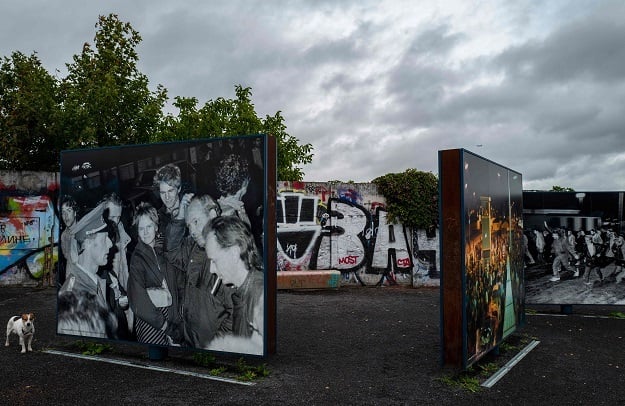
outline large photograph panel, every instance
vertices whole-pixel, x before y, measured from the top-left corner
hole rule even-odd
[[[59,274],[57,329],[59,334],[130,341],[151,345],[170,346],[265,356],[268,347],[267,336],[273,337],[275,316],[266,317],[268,311],[275,310],[275,289],[268,289],[267,276],[276,259],[266,254],[267,238],[275,234],[275,218],[266,214],[275,205],[275,188],[271,186],[268,197],[268,176],[275,181],[275,143],[264,135],[213,140],[199,140],[177,143],[117,147],[63,152],[61,158],[61,214],[63,222],[61,237],[62,270]]]
[[[452,256],[458,251],[452,238],[458,228],[462,230],[461,242],[463,258],[462,264],[444,264],[442,294],[443,298],[451,293],[451,300],[461,300],[462,325],[456,326],[454,332],[443,332],[444,348],[457,344],[447,338],[461,335],[463,339],[461,363],[454,361],[457,357],[445,353],[445,359],[466,368],[494,348],[523,322],[524,297],[522,219],[523,202],[521,174],[466,151],[449,150],[440,152],[441,159],[457,159],[457,165],[441,165],[448,170],[441,173],[441,190],[450,189],[450,183],[458,183],[455,179],[461,179],[459,186],[463,189],[457,197],[461,202],[451,202],[454,195],[441,193],[441,198],[443,233],[452,233],[452,237],[443,235],[442,257],[446,257],[450,247]],[[453,310],[454,306],[444,299],[443,327],[447,329],[454,329],[454,324],[446,321],[459,319]],[[457,286],[459,280],[463,289],[461,298],[453,291],[449,291],[449,281]],[[460,227],[453,213],[444,214],[451,209],[459,208]],[[457,175],[452,174],[454,169],[458,171]]]
[[[569,305],[580,304],[620,305],[625,304],[625,245],[624,210],[623,205],[625,192],[619,191],[591,192],[569,192],[525,191],[522,196],[526,202],[524,210],[524,231],[527,247],[525,258],[527,264],[526,279],[528,303]]]

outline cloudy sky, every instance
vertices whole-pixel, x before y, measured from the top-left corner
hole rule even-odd
[[[202,102],[219,97],[233,98],[236,83],[251,87],[257,112],[262,116],[281,110],[290,134],[314,146],[314,162],[304,168],[307,181],[348,180],[367,182],[380,175],[412,168],[437,173],[438,150],[461,147],[522,173],[525,189],[550,189],[554,184],[581,190],[625,190],[625,1],[612,1],[468,1],[464,0],[426,1],[334,1],[160,0],[58,1],[4,1],[0,6],[0,55],[9,56],[12,51],[37,52],[45,67],[63,77],[66,65],[85,43],[93,40],[98,15],[116,13],[140,32],[143,40],[139,48],[140,70],[149,77],[153,90],[160,83],[168,89],[170,96],[194,96]]]

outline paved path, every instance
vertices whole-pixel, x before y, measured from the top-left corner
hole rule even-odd
[[[278,353],[266,360],[271,375],[250,387],[169,373],[55,355],[41,350],[63,348],[73,340],[55,336],[55,290],[6,287],[0,289],[0,321],[23,311],[34,311],[37,315],[34,353],[21,355],[14,337],[10,347],[0,349],[0,404],[15,405],[101,405],[157,405],[219,404],[224,405],[327,404],[430,405],[621,405],[625,404],[625,320],[604,317],[614,311],[625,312],[623,307],[592,307],[574,306],[572,315],[562,317],[557,306],[533,307],[527,317],[527,324],[518,334],[541,341],[539,345],[491,388],[474,393],[446,383],[441,378],[450,371],[440,369],[439,316],[439,295],[437,289],[383,288],[342,288],[337,291],[283,292],[278,293]],[[144,358],[148,350],[132,345],[115,345],[116,350],[147,364],[192,370],[189,353],[171,353],[167,360],[151,363]]]

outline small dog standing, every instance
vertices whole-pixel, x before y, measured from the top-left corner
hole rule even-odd
[[[32,351],[31,343],[35,332],[34,321],[34,316],[33,312],[28,314],[22,314],[22,316],[14,316],[10,318],[7,324],[6,337],[6,341],[5,346],[9,346],[9,337],[12,332],[19,336],[19,343],[22,348],[21,353],[26,353],[27,350]]]

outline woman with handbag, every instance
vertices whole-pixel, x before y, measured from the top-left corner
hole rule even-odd
[[[178,323],[177,289],[174,276],[162,254],[160,246],[155,243],[157,234],[159,217],[155,208],[148,203],[142,202],[136,209],[133,225],[137,227],[138,241],[131,258],[129,270],[128,293],[130,305],[135,315],[135,325],[137,342],[160,345],[171,345],[175,342],[171,338],[176,336],[176,327]]]

